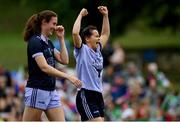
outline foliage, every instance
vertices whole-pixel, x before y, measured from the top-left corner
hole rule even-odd
[[[104,5],[108,6],[109,10],[109,14],[111,26],[111,30],[112,34],[116,36],[116,35],[123,34],[127,28],[129,24],[133,23],[137,26],[145,26],[145,28],[153,28],[164,29],[168,28],[169,29],[174,33],[178,31],[180,31],[179,29],[180,25],[179,20],[180,22],[180,1],[178,0],[80,0],[45,0],[41,1],[33,0],[19,0],[15,1],[11,0],[1,0],[1,4],[0,6],[6,6],[2,8],[4,9],[8,12],[12,12],[9,8],[5,8],[11,4],[11,8],[15,7],[16,8],[20,7],[22,11],[24,9],[25,12],[30,11],[36,13],[44,9],[49,9],[53,10],[58,13],[59,17],[59,23],[64,25],[67,30],[66,33],[70,34],[72,27],[76,17],[81,9],[83,7],[87,8],[89,12],[89,16],[84,19],[89,21],[83,21],[83,26],[87,25],[88,24],[96,25],[100,31],[102,18],[97,9],[98,5]],[[18,18],[22,18],[26,16],[21,16]],[[141,23],[136,23],[137,21],[141,21]]]

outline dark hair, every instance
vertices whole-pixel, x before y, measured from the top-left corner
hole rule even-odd
[[[92,33],[93,30],[97,30],[98,29],[94,26],[90,25],[86,27],[81,31],[80,35],[82,39],[82,41],[85,45],[86,43],[86,38],[91,36],[92,34]]]
[[[44,21],[48,22],[50,21],[52,17],[57,17],[57,14],[55,12],[48,10],[44,10],[42,11],[37,14],[32,15],[28,20],[25,26],[23,34],[24,40],[24,41],[28,41],[32,35],[36,34],[40,34],[41,32],[41,28],[42,20],[46,20]]]

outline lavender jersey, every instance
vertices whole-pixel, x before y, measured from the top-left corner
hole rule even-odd
[[[74,54],[76,61],[76,71],[79,79],[83,82],[82,84],[82,88],[84,88],[88,90],[99,91],[97,92],[102,92],[102,76],[103,62],[103,58],[101,52],[101,44],[99,43],[98,47],[95,51],[89,47],[85,44],[82,44],[81,48],[75,48],[74,50]]]

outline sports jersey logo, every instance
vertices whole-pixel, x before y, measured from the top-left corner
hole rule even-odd
[[[51,49],[52,48],[48,48],[44,50],[44,55],[46,59],[48,64],[52,66],[54,66],[55,65],[55,61],[53,57],[53,55]]]
[[[102,76],[101,75],[101,72],[103,68],[103,58],[102,57],[98,57],[97,59],[93,61],[92,65],[96,70],[98,73],[98,77]]]
[[[54,59],[52,58],[54,57],[50,57],[48,58],[47,59],[47,63],[52,66],[54,67],[55,63]]]
[[[103,67],[103,58],[101,57],[99,57],[93,61],[92,65],[97,69],[101,69],[102,71]]]
[[[49,47],[48,50],[51,55],[52,55],[51,49]]]

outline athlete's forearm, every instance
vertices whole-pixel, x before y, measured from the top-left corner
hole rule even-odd
[[[104,15],[103,16],[103,21],[102,28],[101,35],[106,35],[108,38],[110,34],[110,30],[109,19],[108,14]]]
[[[60,71],[49,65],[47,65],[41,68],[41,70],[47,74],[52,76],[66,78],[64,79],[68,79],[69,75],[68,77],[68,74],[65,73]]]
[[[69,63],[69,59],[68,52],[66,47],[64,38],[59,39],[60,41],[59,42],[61,46],[60,51],[60,53],[61,51],[60,56],[62,63],[67,64]]]
[[[75,22],[73,27],[72,34],[74,46],[79,48],[80,47],[82,43],[81,38],[79,33],[80,33],[81,24],[82,16],[83,15],[79,14]]]
[[[81,81],[75,77],[73,76],[60,71],[59,71],[51,66],[50,65],[46,65],[46,67],[42,69],[44,72],[52,76],[65,78],[66,79],[70,81],[72,81],[70,82],[76,86],[76,87],[80,88],[82,85]]]
[[[72,34],[76,34],[79,35],[80,31],[81,24],[82,16],[83,15],[79,14],[74,24]]]

